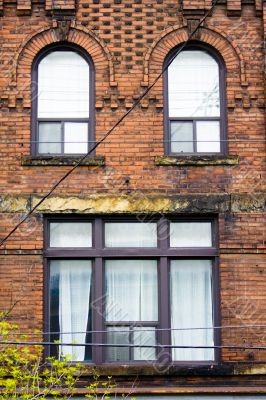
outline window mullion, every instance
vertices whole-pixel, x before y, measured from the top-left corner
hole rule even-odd
[[[104,343],[104,336],[103,334],[104,326],[103,322],[104,308],[105,301],[104,300],[103,274],[103,262],[102,258],[98,257],[94,260],[94,300],[92,306],[94,324],[93,329],[95,332],[93,336],[93,343]],[[103,347],[93,345],[93,359],[96,364],[101,364],[103,359]]]
[[[61,154],[64,154],[64,147],[65,143],[63,142],[65,142],[64,137],[65,126],[63,125],[65,124],[64,121],[61,121]]]
[[[104,247],[104,239],[103,235],[104,229],[104,223],[102,219],[100,218],[95,218],[94,227],[94,243],[93,247],[97,250],[102,250]]]
[[[219,266],[218,257],[215,257],[215,258],[212,263],[212,291],[213,313],[213,326],[219,326],[221,325],[220,316],[220,300],[219,295],[220,291],[219,280]],[[221,341],[221,330],[219,329],[214,329],[213,336],[214,334],[214,345],[218,345]],[[220,360],[221,354],[221,350],[217,347],[214,351],[215,356],[215,360]]]
[[[102,257],[96,257],[94,264],[94,279],[95,277],[94,286],[95,289],[94,294],[94,303],[93,308],[95,325],[94,326],[94,331],[102,331],[95,334],[94,343],[104,343],[105,338],[103,333],[104,329],[104,321],[103,317],[104,313],[104,307],[105,303],[103,278],[104,270],[103,260]],[[93,239],[93,247],[98,250],[103,248],[103,241],[102,230],[103,224],[101,218],[95,218],[93,230],[94,232]],[[95,363],[102,363],[103,359],[103,354],[104,348],[100,346],[98,348],[94,347],[94,351],[93,351]]]
[[[133,344],[134,346],[134,335],[133,328],[132,324],[129,328],[129,344],[131,345]],[[134,347],[130,346],[129,349],[129,356],[130,354],[129,359],[130,361],[134,361]]]
[[[166,346],[170,344],[170,337],[171,337],[169,328],[170,328],[169,298],[170,294],[169,289],[169,284],[168,261],[167,257],[161,257],[159,264],[159,277],[160,281],[159,288],[159,328],[162,329],[159,333],[157,337],[158,337],[158,343],[162,345]],[[170,350],[166,348],[162,349],[158,348],[158,359],[159,363],[169,364],[170,360]]]
[[[87,133],[88,131],[87,136],[87,152],[89,152],[91,146],[92,148],[93,144],[93,143],[90,142],[91,138],[91,122],[89,118],[87,121]]]
[[[196,133],[197,129],[197,121],[193,120],[193,150],[195,154],[197,151],[197,131]]]
[[[159,219],[157,226],[158,244],[159,249],[164,251],[169,249],[169,222],[167,218],[163,216]]]

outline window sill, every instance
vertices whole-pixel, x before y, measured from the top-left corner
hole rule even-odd
[[[74,156],[23,156],[21,159],[21,165],[24,166],[73,166],[79,161],[82,155],[80,157]],[[101,156],[95,157],[88,157],[82,161],[81,166],[105,166],[105,158]]]
[[[205,362],[189,363],[186,365],[173,364],[165,365],[166,364],[161,365],[156,363],[153,364],[148,362],[149,363],[139,363],[134,365],[125,363],[121,365],[117,364],[88,365],[84,364],[84,375],[91,374],[91,370],[96,371],[101,375],[122,376],[130,376],[134,375],[151,376],[157,375],[165,376],[169,375],[192,376],[198,375],[209,376],[234,375],[234,365],[219,364],[216,362]]]
[[[239,164],[239,157],[234,155],[233,156],[215,155],[185,155],[183,156],[159,156],[155,157],[155,165],[160,166],[215,166],[224,165],[233,166]]]

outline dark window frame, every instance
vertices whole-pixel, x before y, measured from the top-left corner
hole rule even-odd
[[[87,122],[88,124],[88,146],[87,151],[89,151],[93,146],[95,142],[95,68],[91,57],[84,49],[77,45],[70,43],[58,43],[56,44],[48,45],[39,52],[32,63],[31,80],[31,138],[32,142],[31,149],[31,156],[38,156],[43,158],[47,157],[56,156],[62,157],[81,156],[86,153],[40,153],[38,152],[39,136],[39,127],[38,129],[39,122],[59,122],[57,123],[74,122],[78,123]],[[56,51],[71,51],[75,52],[83,58],[87,63],[90,71],[89,88],[89,118],[38,118],[38,68],[41,61],[49,54]],[[61,141],[64,136],[64,132],[61,132]],[[61,143],[61,152],[63,149],[64,143]]]
[[[49,261],[56,259],[90,259],[92,263],[92,285],[93,307],[98,313],[94,312],[92,318],[92,330],[101,332],[92,334],[92,343],[105,343],[106,335],[105,327],[110,324],[104,320],[104,308],[105,288],[104,277],[105,259],[150,259],[157,260],[158,282],[158,317],[157,326],[164,329],[171,327],[170,306],[170,261],[174,259],[212,259],[212,296],[213,326],[220,326],[220,296],[218,252],[218,222],[215,215],[205,216],[178,216],[174,215],[154,216],[150,219],[148,215],[141,218],[125,216],[65,216],[59,215],[57,216],[46,216],[44,222],[44,332],[51,332],[49,316],[50,303],[49,294],[49,284],[50,274]],[[157,248],[132,248],[109,248],[104,247],[104,222],[147,222],[157,222],[157,235],[159,226],[164,228],[167,233],[166,237],[158,240]],[[81,248],[49,248],[49,225],[53,222],[92,222],[92,247],[87,249]],[[169,248],[169,222],[212,222],[212,247],[204,248]],[[165,349],[161,352],[156,350],[160,357],[155,361],[127,361],[126,364],[132,365],[164,363],[169,364],[191,366],[215,364],[220,361],[221,352],[219,348],[214,348],[214,359],[210,361],[171,361],[171,349]],[[92,349],[92,361],[84,361],[90,364],[119,365],[119,362],[105,361],[105,349],[102,347],[96,348],[95,345]],[[172,343],[169,329],[156,332],[156,340],[162,345],[166,346]],[[220,329],[214,329],[214,345],[220,345]],[[54,351],[50,352],[49,348],[45,348],[46,355],[57,355]],[[51,339],[49,334],[44,334],[44,339],[48,341]],[[148,320],[147,324],[154,324]],[[146,321],[136,322],[141,324]],[[50,348],[55,349],[56,345]]]
[[[227,132],[226,91],[226,68],[225,63],[222,57],[215,48],[205,43],[193,40],[181,51],[196,50],[206,51],[217,63],[219,67],[219,79],[220,101],[220,117],[197,117],[193,118],[187,117],[169,117],[169,108],[168,89],[169,85],[168,74],[168,68],[163,75],[163,86],[164,108],[164,132],[165,144],[164,146],[165,154],[184,157],[187,156],[214,155],[225,155],[228,153],[227,136]],[[171,129],[170,125],[171,121],[179,121],[177,122],[189,121],[193,123],[193,149],[195,150],[197,145],[195,135],[195,130],[194,126],[196,121],[200,120],[207,121],[220,121],[220,152],[199,152],[195,151],[191,152],[171,152]],[[170,51],[164,62],[163,70],[167,64],[174,56],[181,46],[179,45]]]

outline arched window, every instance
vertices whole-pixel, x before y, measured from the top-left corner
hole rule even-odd
[[[166,103],[166,149],[168,154],[185,154],[206,153],[210,154],[225,153],[225,103],[224,105],[225,91],[224,66],[222,61],[219,56],[202,46],[193,46],[185,49],[178,54],[170,65],[166,74],[166,86],[167,90]],[[167,63],[173,57],[172,53],[165,62]]]
[[[89,144],[93,139],[93,70],[90,58],[77,47],[68,45],[70,46],[54,46],[46,49],[38,55],[33,65],[33,105],[32,124],[34,140],[33,153],[36,155],[74,155],[87,153],[89,149]]]

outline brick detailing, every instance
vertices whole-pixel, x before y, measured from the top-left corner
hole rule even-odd
[[[262,0],[256,0],[255,2],[256,6],[256,10],[261,11],[262,9]]]
[[[183,9],[184,11],[189,10],[204,10],[205,6],[205,0],[183,0]]]
[[[71,10],[75,10],[76,5],[76,1],[74,0],[46,0],[45,9],[51,11],[49,10],[57,9],[66,10],[64,9]]]
[[[46,0],[45,3],[45,9],[47,10],[51,10],[53,7],[53,0]]]
[[[20,11],[31,11],[32,5],[32,1],[30,0],[17,0],[17,10]]]
[[[186,29],[182,28],[174,30],[170,28],[159,37],[152,45],[145,56],[143,84],[148,85],[157,76],[158,72],[162,70],[164,61],[168,54],[173,48],[186,41],[188,37]],[[232,75],[234,78],[238,76],[237,82],[246,85],[246,77],[244,60],[242,55],[236,44],[232,45],[227,38],[226,38],[219,33],[213,30],[205,28],[200,28],[200,41],[212,46],[219,51],[226,65],[227,74],[228,76]]]
[[[177,7],[182,5],[183,15],[202,15],[212,7],[212,0],[180,0],[175,2]],[[50,14],[53,11],[75,11],[77,8],[77,0],[45,0],[45,10]],[[245,3],[240,0],[227,0],[226,4],[223,4],[229,16],[240,16]],[[29,14],[24,11],[32,11],[32,0],[15,0],[14,3],[17,3],[17,7],[18,15]],[[256,10],[260,12],[262,9],[262,0],[253,0]],[[83,1],[87,10],[88,3],[92,7],[99,4],[99,0],[95,0],[89,3],[85,0],[81,0],[81,4]],[[114,0],[114,6],[120,7],[123,2],[122,0]],[[167,2],[163,9],[170,10],[174,7],[171,3],[168,6]],[[44,1],[35,0],[34,5],[42,5]],[[139,9],[140,0],[136,0],[132,7],[136,5]],[[160,0],[155,2],[160,6],[163,2]],[[3,7],[3,0],[0,0],[0,13],[1,11],[1,3]],[[108,3],[107,8],[111,7],[113,3]],[[11,2],[5,2],[5,7]],[[106,6],[103,3],[103,8]]]
[[[189,16],[189,15],[198,16],[196,15],[201,16],[208,10],[212,7],[212,0],[183,0],[183,14]]]
[[[265,39],[266,31],[266,3],[264,0],[263,5],[263,25],[264,37]]]
[[[211,7],[213,2],[211,1],[213,0],[205,0],[205,9],[210,9]]]
[[[227,7],[228,13],[233,12],[237,13],[238,12],[242,13],[241,12],[241,0],[227,0]]]
[[[31,70],[33,61],[39,51],[49,44],[58,43],[61,34],[55,29],[46,29],[30,37],[24,46],[23,46],[18,53],[16,62],[14,64],[14,68],[12,76],[13,80],[10,84],[14,87],[17,86],[17,96],[21,95],[24,99],[24,106],[30,105]],[[102,82],[103,78],[100,78],[103,74],[109,74],[109,84],[112,86],[116,86],[114,75],[114,68],[112,58],[106,46],[94,33],[90,34],[82,27],[79,29],[70,29],[68,36],[68,41],[71,43],[77,44],[88,52],[92,58],[95,67],[96,75],[96,82]],[[99,79],[97,79],[98,74]]]
[[[75,0],[53,0],[53,8],[56,9],[75,9]]]

